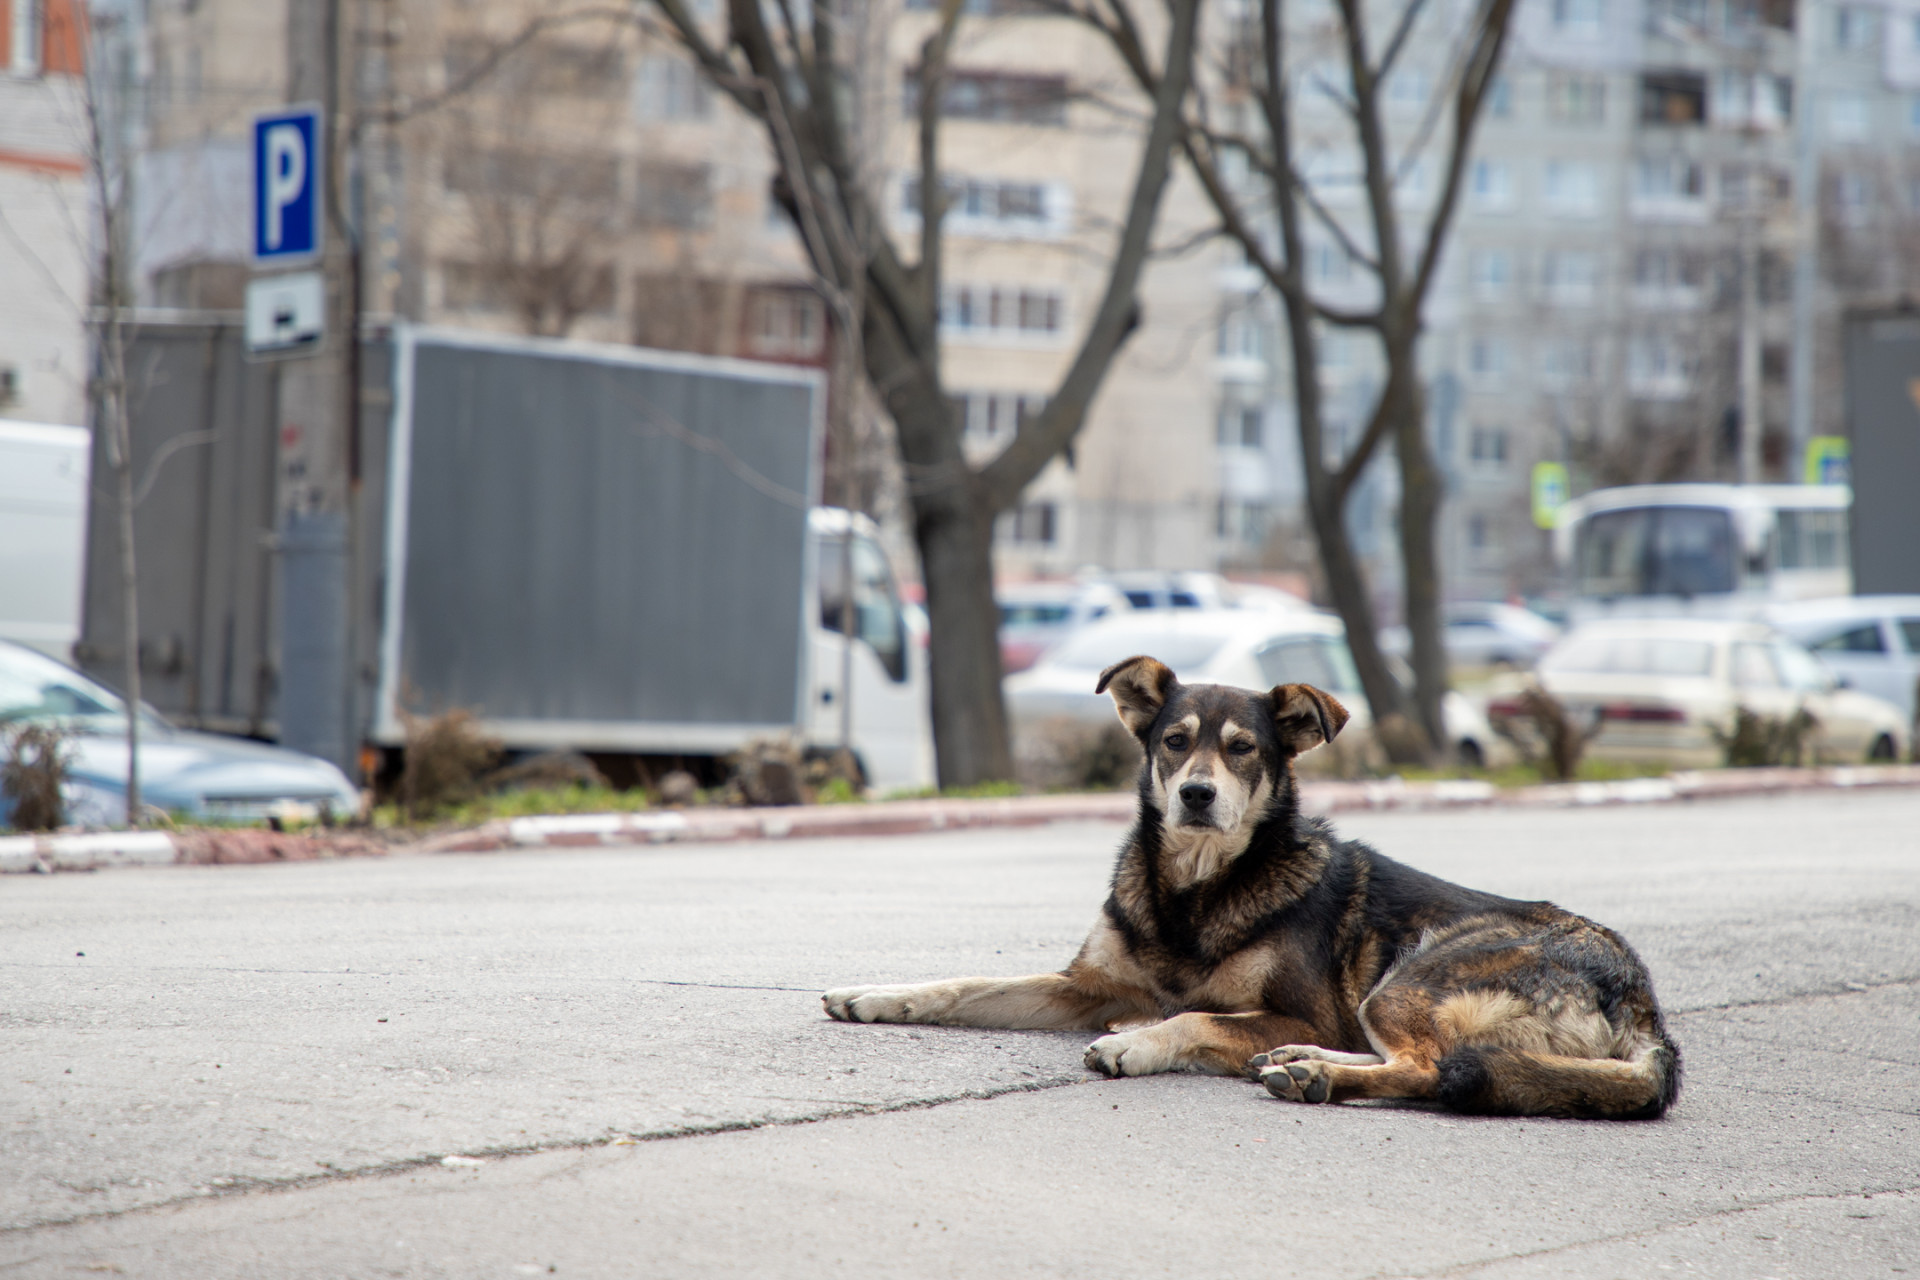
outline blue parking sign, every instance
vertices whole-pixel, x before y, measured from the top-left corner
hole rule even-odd
[[[298,262],[318,255],[321,247],[325,162],[320,105],[303,103],[260,115],[254,123],[254,258],[261,263]]]

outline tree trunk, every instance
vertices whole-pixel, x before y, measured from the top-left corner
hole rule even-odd
[[[929,615],[932,718],[940,785],[944,788],[968,786],[1014,776],[1002,687],[991,552],[992,516],[978,500],[915,505],[914,527],[925,577]]]
[[[1396,437],[1397,457],[1402,483],[1400,530],[1406,622],[1411,641],[1410,657],[1415,677],[1415,712],[1437,757],[1443,757],[1451,741],[1444,724],[1443,701],[1448,685],[1448,668],[1440,618],[1440,577],[1435,541],[1438,512],[1443,496],[1441,478],[1427,443],[1424,426],[1424,400],[1417,386],[1411,384],[1397,409]],[[1406,358],[1410,364],[1414,356],[1410,349]]]

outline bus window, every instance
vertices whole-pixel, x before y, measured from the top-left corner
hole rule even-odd
[[[1647,508],[1599,512],[1591,517],[1580,532],[1576,564],[1578,594],[1604,598],[1642,594],[1643,565],[1653,512]]]
[[[1847,512],[1839,510],[1803,509],[1783,509],[1777,512],[1777,567],[1781,569],[1835,569],[1847,567],[1849,562],[1847,542]]]
[[[1689,596],[1734,591],[1736,584],[1735,537],[1730,513],[1717,508],[1672,506],[1633,508],[1599,513],[1590,518],[1581,532],[1577,561],[1579,594],[1590,597],[1661,595]]]
[[[1724,510],[1696,507],[1667,507],[1658,510],[1645,595],[1689,595],[1730,592],[1735,589],[1735,542],[1731,516]]]

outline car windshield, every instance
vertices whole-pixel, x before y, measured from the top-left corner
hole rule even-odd
[[[1033,625],[1059,625],[1071,620],[1072,606],[1062,603],[1009,603],[1000,605],[1002,626]]]
[[[74,723],[92,732],[112,732],[125,723],[125,701],[118,695],[77,672],[34,651],[0,645],[0,723],[23,721]],[[149,713],[142,716],[142,724],[160,727],[161,722]]]
[[[1121,626],[1091,628],[1069,638],[1049,654],[1046,660],[1048,665],[1096,672],[1128,657],[1142,654],[1154,657],[1178,673],[1202,667],[1222,646],[1225,640],[1218,636],[1169,630],[1164,627]]]
[[[1573,636],[1552,650],[1539,664],[1544,671],[1561,673],[1636,674],[1678,677],[1703,677],[1712,670],[1713,644],[1707,641],[1622,635]]]
[[[1263,680],[1271,684],[1304,683],[1342,694],[1356,694],[1360,688],[1357,672],[1344,639],[1324,636],[1297,636],[1273,640],[1258,649],[1255,655]]]
[[[1817,658],[1798,645],[1787,643],[1776,643],[1773,647],[1774,656],[1783,680],[1792,689],[1807,691],[1824,691],[1836,685],[1835,677]]]

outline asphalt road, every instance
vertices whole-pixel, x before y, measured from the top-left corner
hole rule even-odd
[[[1402,859],[1481,888],[1556,901],[1621,929],[1649,961],[1687,1060],[1687,1089],[1670,1117],[1648,1125],[1473,1119],[1408,1107],[1287,1105],[1242,1081],[1190,1076],[1098,1081],[1079,1065],[1087,1035],[854,1026],[827,1022],[816,995],[826,985],[1052,969],[1068,958],[1098,905],[1119,827],[1072,826],[906,838],[426,857],[258,867],[178,868],[0,880],[0,1277],[117,1274],[154,1277],[567,1276],[1428,1276],[1920,1276],[1920,794],[1832,794],[1771,800],[1572,811],[1350,816],[1339,825]]]

